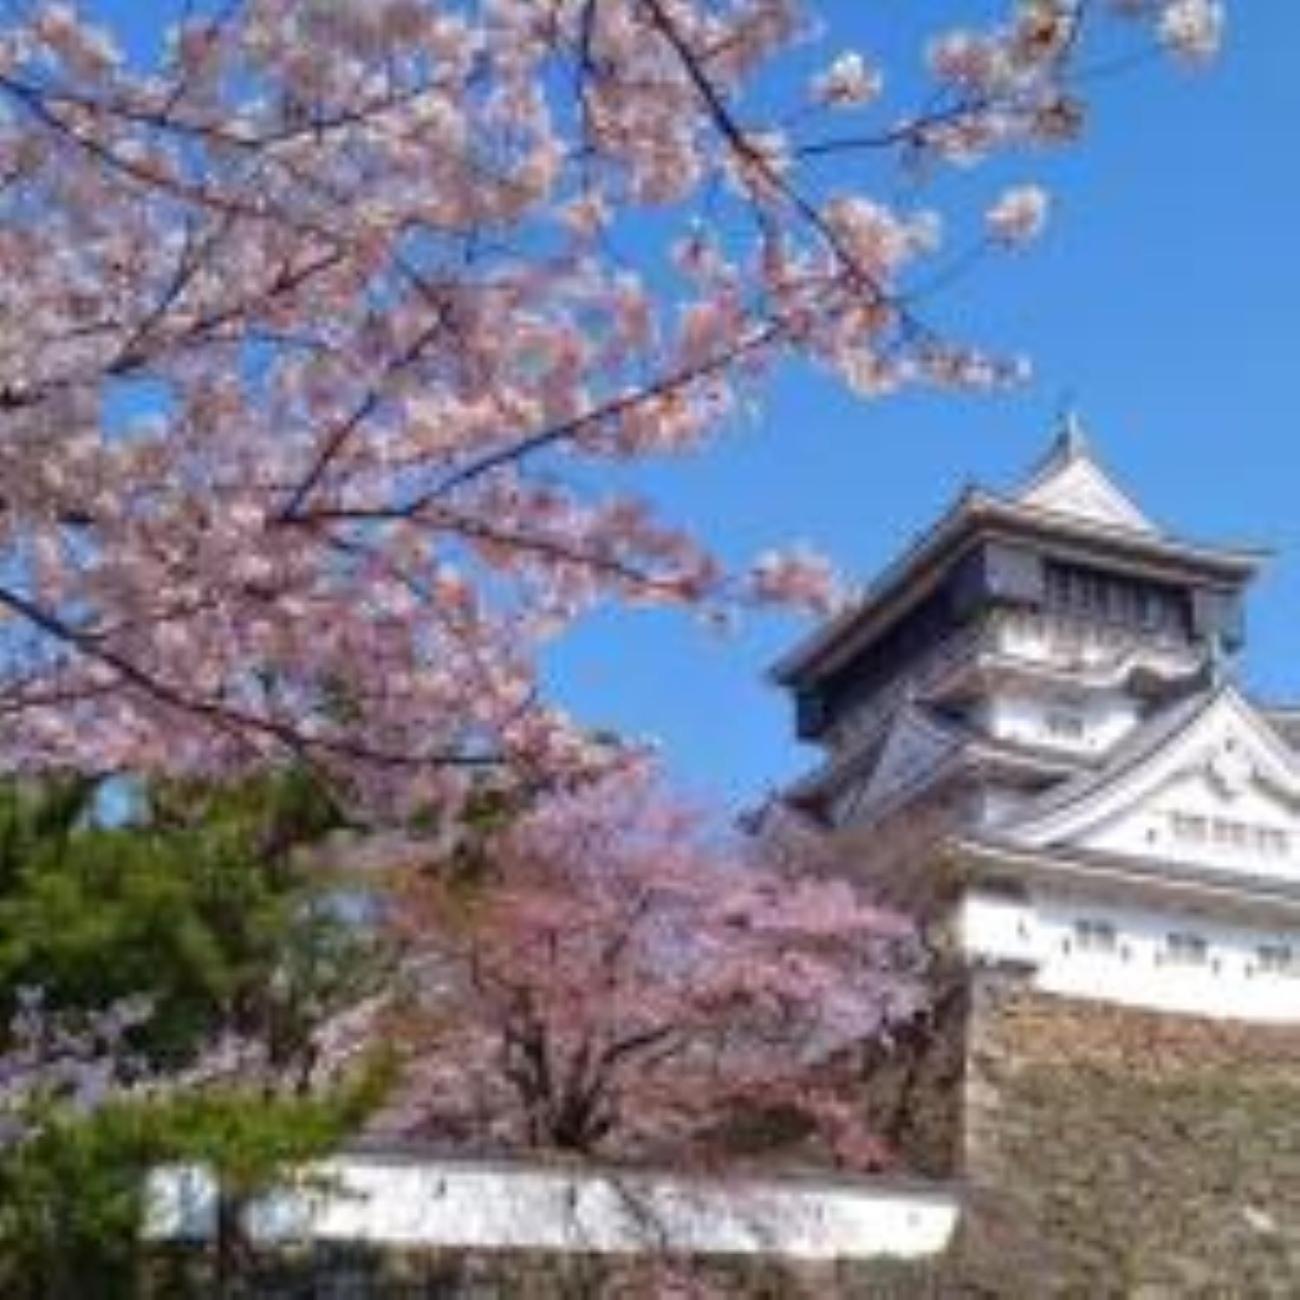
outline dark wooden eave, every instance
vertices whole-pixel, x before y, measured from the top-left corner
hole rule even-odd
[[[1065,513],[1041,509],[979,489],[968,490],[871,584],[863,596],[777,661],[768,672],[778,685],[797,689],[813,685],[839,669],[880,632],[928,594],[957,561],[976,546],[992,541],[1031,543],[1052,556],[1086,563],[1109,562],[1132,574],[1166,582],[1199,583],[1236,590],[1256,573],[1270,553],[1262,548],[1212,546],[1180,538],[1105,525]]]

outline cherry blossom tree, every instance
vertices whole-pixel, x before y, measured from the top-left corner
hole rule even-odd
[[[462,1144],[639,1157],[699,1158],[790,1142],[861,1168],[878,1168],[890,1158],[871,1130],[853,1084],[858,1047],[915,1010],[921,996],[921,952],[904,920],[872,905],[835,874],[823,840],[804,828],[778,820],[755,838],[723,834],[664,789],[649,766],[637,763],[571,792],[548,797],[490,841],[475,871],[406,873],[398,919],[414,954],[415,1002],[398,1013],[391,1038],[413,1047],[406,1080],[383,1127]]]
[[[696,538],[635,498],[602,490],[609,464],[696,450],[778,365],[799,357],[838,375],[867,398],[916,383],[976,389],[1015,378],[1017,364],[940,335],[923,318],[927,286],[976,249],[1014,248],[1042,229],[1047,197],[1029,182],[999,198],[973,176],[947,216],[957,235],[946,255],[938,213],[885,201],[890,168],[920,177],[1022,147],[1071,143],[1081,134],[1098,30],[1198,63],[1215,51],[1224,16],[1214,0],[1019,0],[1000,25],[935,35],[918,95],[864,52],[827,50],[823,69],[795,92],[788,51],[833,36],[799,0],[242,0],[212,7],[186,3],[151,64],[69,3],[20,6],[0,30],[0,755],[4,767],[223,773],[289,756],[327,773],[353,796],[408,804],[454,797],[468,770],[507,761],[547,774],[591,761],[585,737],[537,694],[535,649],[598,599],[699,602],[788,600],[825,609],[834,587],[825,564],[799,552],[763,556],[748,573],[730,573]]]

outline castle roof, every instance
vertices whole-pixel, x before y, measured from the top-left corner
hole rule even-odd
[[[879,632],[927,594],[962,555],[984,540],[1011,540],[1075,559],[1101,561],[1156,578],[1196,579],[1238,587],[1255,573],[1268,553],[1256,547],[1210,545],[1172,535],[1157,528],[1104,469],[1093,452],[1076,417],[1070,415],[1064,423],[1046,457],[1020,487],[1008,494],[970,486],[856,600],[775,663],[770,674],[777,683],[799,689],[837,671]]]
[[[1034,785],[1071,777],[1091,766],[1086,759],[1045,748],[1002,742],[957,719],[940,716],[919,701],[907,700],[872,733],[839,751],[787,788],[784,796],[796,805],[815,810],[852,789],[855,814],[882,815],[888,805],[900,804],[916,796],[924,788],[956,770],[982,770],[1017,775]]]
[[[1239,889],[1248,894],[1289,900],[1294,910],[1300,910],[1300,755],[1283,732],[1230,681],[1207,685],[1167,705],[1138,726],[1097,765],[1053,784],[996,825],[979,828],[962,838],[980,854],[1014,862],[1029,871],[1095,867],[1103,873],[1119,871],[1138,881],[1201,882],[1221,893]]]
[[[1076,412],[1072,410],[1064,414],[1061,427],[1046,457],[1014,495],[1014,500],[1020,504],[1108,528],[1158,535],[1159,531],[1101,465],[1097,459]]]

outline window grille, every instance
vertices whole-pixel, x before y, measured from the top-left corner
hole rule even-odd
[[[1191,605],[1187,591],[1166,584],[1059,561],[1048,561],[1045,566],[1045,592],[1047,608],[1058,612],[1080,616],[1092,621],[1143,631],[1189,637],[1191,632]]]
[[[1081,951],[1102,952],[1110,953],[1117,950],[1117,931],[1111,922],[1096,918],[1078,918],[1073,925],[1076,944]]]
[[[1259,968],[1262,972],[1274,974],[1300,975],[1300,961],[1295,950],[1288,943],[1262,943],[1257,949],[1257,957]]]
[[[1165,952],[1167,957],[1172,961],[1188,965],[1204,965],[1208,958],[1208,944],[1202,936],[1189,932],[1172,932],[1166,936]]]

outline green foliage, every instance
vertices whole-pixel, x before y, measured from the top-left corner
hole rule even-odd
[[[9,1047],[6,1028],[25,988],[40,988],[45,1009],[64,1018],[93,1017],[126,997],[144,996],[151,1010],[130,1032],[128,1074],[144,1066],[165,1085],[153,1097],[123,1092],[87,1114],[49,1096],[23,1114],[26,1137],[6,1148],[0,1133],[0,1294],[7,1298],[126,1297],[145,1293],[138,1239],[147,1170],[167,1162],[204,1165],[219,1179],[223,1206],[239,1206],[298,1163],[327,1152],[358,1127],[388,1086],[390,1066],[374,1059],[344,1086],[312,1092],[315,1030],[377,989],[390,971],[389,953],[374,929],[360,923],[347,877],[318,863],[320,841],[343,823],[335,804],[307,773],[289,769],[222,786],[175,782],[140,788],[129,819],[106,821],[99,783],[84,780],[0,785],[0,1059]],[[268,1070],[255,1084],[168,1091],[165,1081],[229,1033],[262,1046]],[[237,1217],[223,1226],[220,1254],[227,1251]]]
[[[150,1262],[139,1238],[146,1210],[146,1177],[150,1169],[170,1163],[203,1166],[216,1178],[225,1204],[237,1210],[301,1163],[328,1153],[359,1126],[383,1096],[391,1079],[388,1060],[377,1057],[343,1086],[314,1097],[271,1097],[246,1089],[232,1088],[180,1094],[164,1099],[121,1099],[83,1116],[58,1107],[47,1111],[31,1138],[0,1158],[0,1294],[17,1300],[126,1299],[143,1293]],[[228,1251],[239,1242],[217,1242],[214,1247]]]
[[[261,1038],[274,1064],[305,1066],[311,1029],[333,1010],[363,996],[383,965],[375,935],[352,923],[339,903],[339,882],[314,871],[307,851],[340,820],[317,786],[298,772],[276,773],[223,788],[171,785],[150,789],[143,818],[125,825],[103,826],[92,818],[94,786],[0,789],[0,1022],[7,1022],[22,988],[40,986],[51,1009],[94,1012],[135,993],[150,996],[153,1012],[133,1036],[132,1046],[152,1068],[179,1068],[223,1030]]]
[[[393,1060],[387,1053],[375,1053],[344,1085],[316,1095],[303,1097],[259,1094],[245,1089],[223,1089],[181,1094],[157,1108],[149,1121],[155,1140],[155,1154],[169,1161],[202,1165],[211,1171],[227,1196],[242,1201],[271,1187],[293,1164],[327,1154],[359,1127],[382,1100],[392,1082]]]
[[[0,1292],[13,1298],[112,1297],[131,1295],[138,1264],[137,1239],[143,1208],[143,1180],[154,1151],[150,1126],[153,1111],[145,1105],[109,1105],[84,1120],[56,1109],[45,1114],[30,1138],[0,1158]]]

